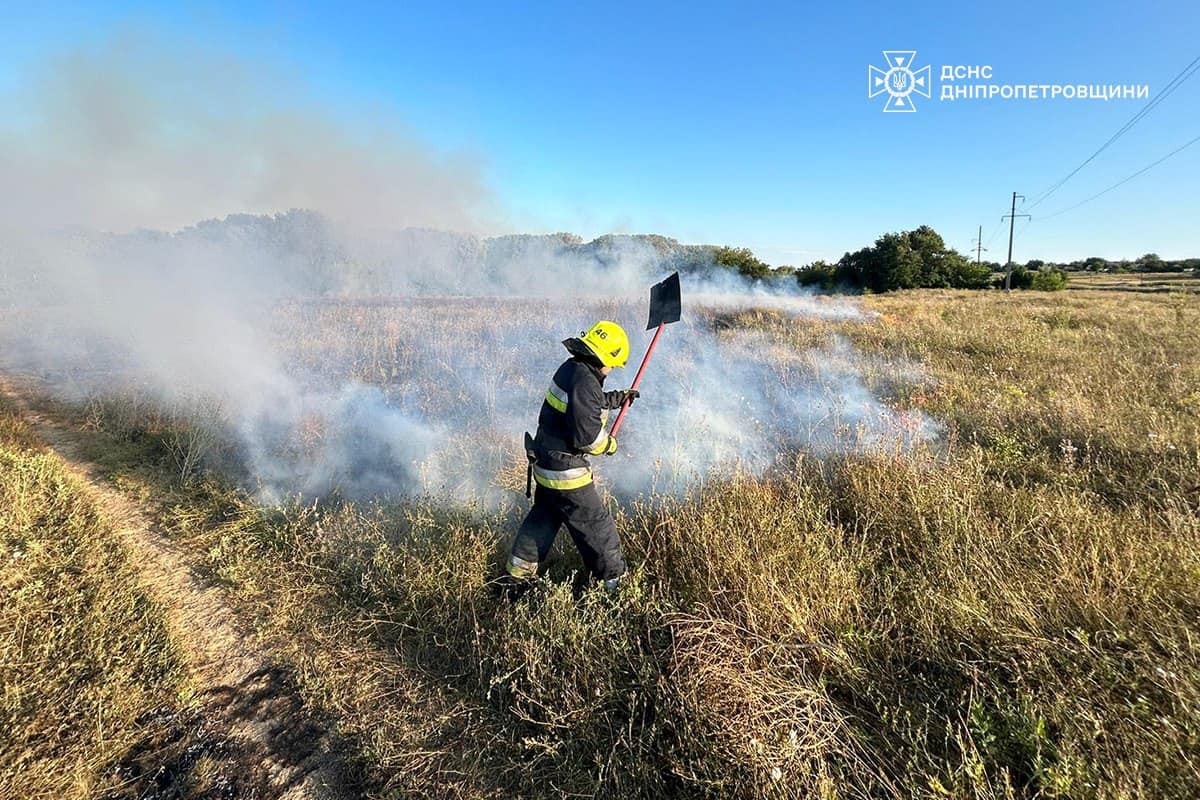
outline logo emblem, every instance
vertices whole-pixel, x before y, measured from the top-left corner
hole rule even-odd
[[[916,110],[913,100],[914,93],[930,98],[930,66],[928,65],[914,71],[912,65],[917,51],[893,51],[882,51],[889,68],[885,71],[870,64],[868,70],[868,98],[873,98],[885,92],[889,95],[883,110],[887,112],[912,112]]]

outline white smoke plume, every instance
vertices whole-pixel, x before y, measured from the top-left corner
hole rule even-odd
[[[19,89],[1,100],[10,110],[0,127],[0,225],[47,227],[78,225],[101,230],[174,229],[231,213],[268,213],[291,208],[314,208],[340,223],[397,228],[411,226],[480,231],[500,224],[478,153],[438,150],[383,110],[351,126],[312,98],[290,76],[175,40],[169,52],[150,35],[129,35],[63,54],[15,82]]]
[[[559,342],[601,318],[616,319],[632,333],[634,357],[627,370],[610,376],[608,388],[626,387],[650,338],[643,328],[648,286],[697,252],[626,238],[584,244],[556,237],[480,239],[471,236],[410,231],[391,240],[392,251],[373,241],[361,252],[318,214],[295,212],[274,217],[236,217],[171,234],[83,235],[45,240],[23,252],[14,269],[24,290],[11,296],[1,331],[7,369],[35,370],[76,401],[131,385],[169,407],[219,408],[219,436],[231,442],[249,484],[271,500],[293,493],[363,496],[433,494],[490,501],[503,494],[497,477],[520,455],[521,432],[532,429],[553,369],[567,356]],[[800,295],[791,282],[772,287],[754,286],[702,263],[683,275],[685,319],[667,328],[622,437],[622,452],[602,464],[610,485],[627,494],[682,490],[700,480],[735,469],[762,472],[796,449],[823,454],[910,443],[934,433],[927,419],[893,412],[868,391],[860,371],[865,360],[842,340],[800,349],[778,337],[803,319],[863,319],[851,302]],[[739,323],[738,314],[767,310],[775,324],[768,331]]]
[[[551,374],[566,354],[558,343],[601,317],[619,320],[633,335],[634,363],[609,379],[607,389],[627,386],[648,337],[641,329],[649,284],[682,266],[686,319],[667,330],[621,437],[623,451],[600,467],[609,484],[625,494],[677,490],[733,468],[760,472],[794,449],[826,453],[927,438],[935,432],[928,419],[893,412],[870,393],[861,374],[862,359],[844,342],[800,351],[764,332],[725,322],[745,309],[766,307],[786,320],[859,318],[852,303],[804,297],[792,283],[753,285],[705,261],[705,251],[656,237],[608,237],[586,243],[568,235],[486,237],[428,229],[478,230],[491,203],[477,169],[397,133],[357,140],[313,108],[299,112],[233,66],[167,59],[116,50],[68,57],[42,81],[31,118],[0,131],[0,177],[6,185],[0,241],[0,368],[37,373],[60,396],[76,401],[130,390],[162,407],[206,415],[239,477],[268,501],[295,493],[403,497],[427,493],[458,501],[512,498],[514,467],[524,468],[519,435],[532,429]],[[322,210],[261,216],[235,215],[166,233],[145,229],[235,210],[264,211],[300,205]]]

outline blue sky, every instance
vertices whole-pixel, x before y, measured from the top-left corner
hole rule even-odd
[[[611,231],[664,233],[686,241],[747,245],[771,262],[801,264],[863,246],[883,232],[931,224],[955,247],[966,252],[980,224],[992,258],[1003,261],[1007,230],[998,229],[1012,190],[1034,198],[1077,165],[1142,107],[1146,100],[939,100],[940,65],[992,65],[994,83],[1147,84],[1152,95],[1200,53],[1200,3],[1179,1],[1156,3],[838,3],[810,9],[801,3],[314,3],[301,9],[290,3],[178,5],[123,3],[10,7],[0,37],[0,89],[10,88],[47,57],[136,28],[166,45],[202,43],[284,76],[352,128],[379,110],[403,120],[437,150],[468,152],[480,160],[510,229],[529,232],[567,230],[589,237]],[[1200,134],[1200,76],[1193,78],[1035,210],[1032,223],[1019,223],[1015,258],[1135,257],[1151,249],[1166,257],[1200,256],[1200,143],[1119,189],[1060,217],[1039,219],[1088,197]],[[916,49],[918,66],[933,65],[934,95],[911,114],[883,114],[881,98],[866,98],[866,67],[884,65],[884,49]]]

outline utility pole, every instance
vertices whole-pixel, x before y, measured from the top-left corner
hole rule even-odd
[[[982,246],[982,238],[981,240],[982,229],[981,224],[978,229],[977,237],[975,241],[977,253],[977,265],[981,264],[981,252],[989,249]]]
[[[1010,222],[1010,231],[1008,251],[1008,257],[1006,266],[1005,289],[1006,292],[1011,291],[1012,255],[1014,224],[1017,217],[1032,218],[1027,214],[1016,215],[1015,210],[1017,199],[1025,200],[1024,196],[1017,194],[1014,190],[1012,198],[1012,206],[1010,214],[1002,216],[1002,221],[1007,218]]]

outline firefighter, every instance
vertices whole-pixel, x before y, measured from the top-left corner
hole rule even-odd
[[[616,524],[597,492],[587,456],[612,455],[617,451],[617,440],[604,429],[610,411],[639,396],[637,390],[603,391],[604,380],[614,367],[625,367],[629,353],[629,340],[623,329],[612,321],[599,321],[583,334],[562,341],[571,356],[557,369],[541,406],[536,437],[525,436],[531,476],[537,485],[533,505],[514,539],[506,571],[524,586],[536,576],[540,564],[545,560],[561,526],[566,527],[591,577],[601,581],[607,590],[614,590],[626,569]]]

